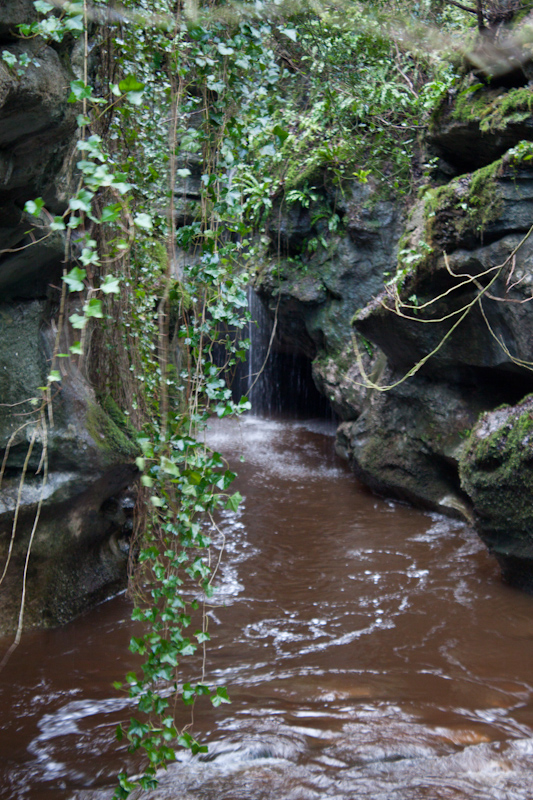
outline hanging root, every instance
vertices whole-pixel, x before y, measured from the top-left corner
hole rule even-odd
[[[34,538],[37,530],[41,512],[48,478],[48,431],[46,422],[45,405],[41,407],[39,421],[34,430],[26,458],[20,484],[9,554],[1,580],[3,580],[7,570],[14,540],[21,494],[28,463],[39,428],[42,433],[43,451],[37,473],[42,471],[41,491],[26,552],[22,583],[22,590],[17,628],[14,640],[0,662],[0,672],[4,667],[20,642],[23,628],[26,602],[28,567]]]

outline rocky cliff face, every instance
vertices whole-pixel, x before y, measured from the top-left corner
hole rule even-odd
[[[23,212],[26,201],[42,197],[49,214],[62,214],[67,206],[75,158],[76,107],[67,103],[70,82],[76,78],[77,46],[73,40],[51,48],[38,40],[23,41],[17,35],[17,23],[30,21],[34,13],[31,0],[7,0],[0,9],[0,50],[18,57],[26,53],[30,65],[19,71],[0,59],[0,460],[2,467],[0,499],[0,563],[5,564],[12,540],[12,556],[1,590],[0,633],[11,630],[17,621],[22,568],[41,495],[42,508],[29,563],[28,598],[26,620],[28,625],[52,625],[63,622],[125,584],[133,498],[129,491],[135,475],[135,449],[118,410],[109,405],[106,411],[99,403],[83,372],[70,358],[61,360],[61,381],[53,384],[52,415],[47,414],[47,435],[37,424],[36,409],[41,387],[46,385],[54,347],[65,245],[63,233],[50,231],[48,212],[37,219]],[[60,350],[64,351],[75,338],[66,325]],[[46,451],[48,464],[46,476],[43,459]]]
[[[364,306],[381,291],[388,272],[394,264],[397,243],[401,232],[402,210],[387,201],[373,202],[373,184],[354,184],[348,194],[328,187],[327,181],[321,181],[317,199],[307,208],[280,205],[273,217],[270,227],[271,243],[267,260],[258,274],[255,286],[256,290],[270,310],[271,316],[279,319],[276,347],[297,352],[313,360],[313,377],[318,388],[327,397],[338,416],[345,421],[359,417],[365,395],[362,377],[354,357],[352,319],[356,310]],[[339,231],[329,232],[329,222],[335,214],[339,220]],[[367,367],[373,360],[368,342],[362,358]],[[320,236],[327,245],[313,249]]]
[[[303,269],[269,266],[260,279],[259,291],[267,295],[272,313],[277,307],[284,339],[312,357],[316,385],[328,396],[341,420],[337,436],[338,451],[349,459],[356,474],[375,491],[473,521],[480,535],[499,559],[506,581],[533,592],[533,502],[528,488],[530,404],[522,399],[533,390],[533,166],[533,144],[529,144],[533,90],[481,85],[468,75],[453,98],[447,98],[434,120],[427,144],[438,161],[437,183],[425,188],[421,198],[404,211],[384,202],[373,203],[371,193],[360,186],[341,208],[344,234],[329,240],[328,252],[307,260]],[[285,243],[288,251],[301,241],[305,212],[291,210],[273,232],[273,241]],[[307,236],[314,235],[308,218]],[[362,381],[361,364],[368,375]]]

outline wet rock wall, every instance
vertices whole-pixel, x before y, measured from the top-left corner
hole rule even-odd
[[[23,566],[38,507],[41,511],[29,562],[26,626],[54,625],[64,622],[125,585],[133,503],[136,447],[121,412],[109,402],[105,408],[98,400],[82,367],[73,359],[59,359],[60,381],[53,383],[52,402],[45,415],[46,428],[37,422],[42,386],[46,386],[56,341],[61,279],[65,255],[65,235],[50,230],[51,215],[63,215],[75,182],[76,106],[67,102],[71,81],[78,77],[79,45],[74,39],[51,47],[38,39],[22,40],[16,25],[34,18],[33,2],[25,0],[7,0],[0,7],[0,51],[18,57],[28,55],[29,65],[20,71],[0,58],[0,462],[3,466],[0,493],[0,561],[3,570],[11,547],[11,558],[0,591],[0,634],[12,630],[18,618]],[[25,202],[42,196],[46,210],[37,218],[24,212]],[[65,323],[59,349],[64,353],[77,337]]]
[[[357,186],[339,205],[342,224],[337,237],[327,237],[328,247],[294,265],[287,257],[302,250],[301,241],[316,235],[309,211],[286,208],[272,228],[271,260],[259,275],[258,288],[272,312],[279,315],[282,346],[297,348],[313,359],[314,381],[331,402],[340,419],[337,437],[337,450],[350,461],[356,475],[378,493],[469,520],[499,561],[506,581],[533,592],[533,502],[528,479],[531,456],[529,395],[533,390],[533,142],[531,138],[533,90],[526,84],[521,88],[484,84],[469,74],[435,114],[425,145],[436,164],[434,179],[421,189],[418,200],[400,204],[375,200],[371,187]],[[336,196],[325,180],[320,190],[334,208]]]

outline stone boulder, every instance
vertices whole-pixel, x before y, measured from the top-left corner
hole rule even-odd
[[[412,214],[411,229],[403,239],[397,276],[394,281],[357,316],[355,327],[384,351],[391,366],[408,371],[433,351],[432,357],[423,366],[423,374],[461,381],[474,372],[485,371],[489,383],[497,381],[497,373],[506,373],[510,384],[517,383],[518,398],[525,393],[521,384],[530,379],[519,363],[533,360],[529,304],[533,287],[529,266],[533,253],[533,238],[528,233],[533,222],[533,169],[515,165],[510,157],[494,164],[490,173],[483,170],[452,182],[442,189],[429,192]],[[480,179],[487,202],[481,207],[474,204],[475,198],[481,198]],[[459,324],[455,325],[470,304],[470,309]],[[402,254],[413,260],[402,264]]]
[[[3,0],[0,9],[0,41],[2,44],[7,43],[18,38],[19,33],[17,25],[25,23],[30,23],[37,18],[37,14],[33,4],[33,0]]]
[[[353,320],[357,330],[382,350],[387,364],[376,383],[389,391],[369,390],[359,418],[340,432],[340,448],[348,454],[356,474],[377,491],[435,509],[470,517],[468,492],[460,484],[458,466],[468,431],[481,413],[504,403],[516,403],[533,388],[533,374],[527,367],[533,360],[533,284],[530,267],[533,257],[533,235],[529,234],[533,220],[533,170],[508,155],[495,164],[428,192],[415,208],[400,245],[399,267],[395,279]]]
[[[39,516],[31,551],[26,621],[28,625],[54,625],[65,621],[125,585],[134,499],[131,489],[137,474],[134,460],[138,453],[134,432],[118,409],[108,400],[104,409],[98,402],[89,384],[74,362],[64,359],[60,363],[61,380],[53,384],[52,416],[46,410],[46,431],[39,425],[40,387],[46,384],[55,333],[46,300],[34,300],[0,305],[0,335],[2,343],[0,362],[0,457],[4,462],[0,506],[0,562],[5,565],[13,537],[12,552],[1,602],[1,632],[12,629],[16,619],[22,569],[37,512]]]
[[[394,386],[404,376],[388,367],[385,357],[380,356],[371,377],[381,385],[393,386],[389,391],[367,390],[358,419],[341,423],[337,433],[337,452],[348,460],[358,478],[377,493],[448,515],[471,519],[471,504],[467,494],[462,490],[458,474],[458,465],[468,433],[481,411],[487,407],[483,391],[474,385],[462,386],[437,382],[428,377],[416,376]]]
[[[476,529],[491,553],[495,555],[500,565],[503,578],[513,586],[533,594],[533,397],[528,397],[516,406],[500,408],[482,415],[472,431],[461,459],[460,475],[463,488],[473,502]]]

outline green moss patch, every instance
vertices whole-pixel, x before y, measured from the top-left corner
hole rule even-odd
[[[480,236],[491,222],[495,221],[501,213],[503,202],[497,181],[503,170],[503,159],[500,159],[466,176],[460,177],[443,186],[427,192],[424,212],[429,241],[439,237],[443,231],[448,239],[459,238],[470,232]]]
[[[533,90],[526,87],[505,91],[500,88],[491,88],[479,83],[468,87],[458,94],[452,114],[452,118],[465,122],[477,122],[482,132],[503,131],[509,124],[522,122],[532,116],[533,110]]]
[[[140,453],[136,440],[137,433],[131,423],[111,398],[106,398],[103,402],[103,407],[96,403],[88,405],[87,414],[87,430],[99,448],[106,452],[116,460],[134,460]]]

